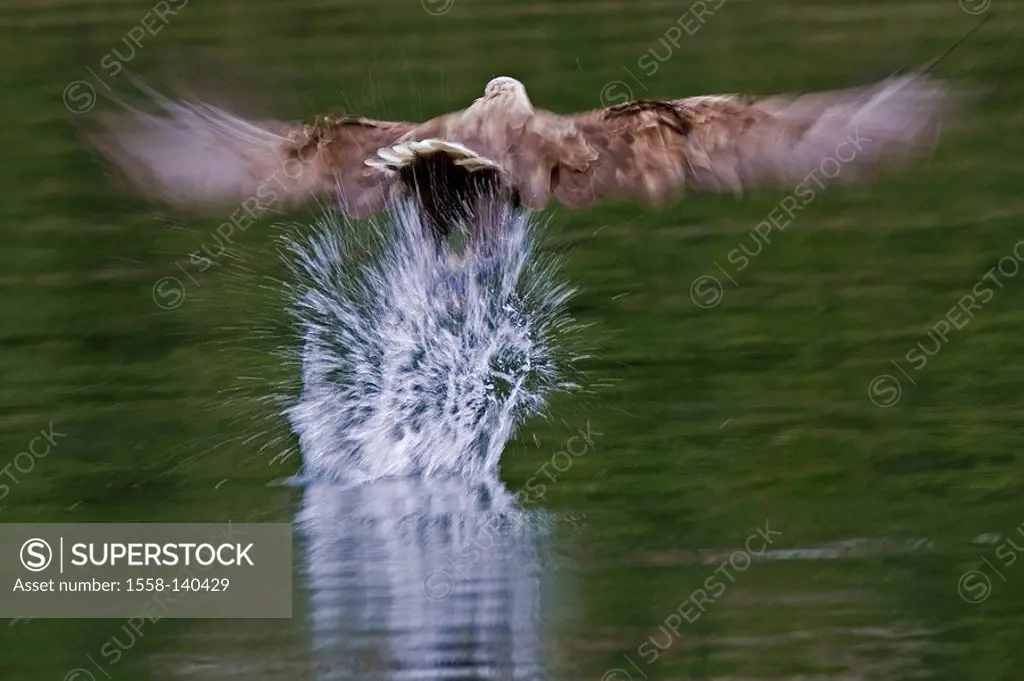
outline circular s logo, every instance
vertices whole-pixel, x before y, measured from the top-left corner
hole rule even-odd
[[[958,590],[959,594],[963,600],[969,603],[974,604],[980,603],[987,600],[992,590],[992,584],[990,578],[983,572],[979,570],[971,570],[964,573],[960,578],[958,582]]]
[[[77,668],[68,672],[64,677],[64,681],[95,681],[95,676],[88,670],[81,668]]]
[[[22,546],[20,552],[20,559],[23,566],[28,570],[32,572],[39,572],[46,569],[52,561],[53,553],[51,548],[45,540],[34,538],[25,542]]]
[[[65,107],[71,112],[75,114],[83,114],[88,112],[94,107],[96,100],[96,90],[90,83],[81,80],[77,80],[68,84],[63,93],[63,99]]]
[[[627,83],[619,80],[614,80],[606,83],[603,87],[600,93],[600,102],[602,107],[609,107],[615,105],[628,103],[634,99],[632,90]]]
[[[718,305],[721,301],[724,295],[724,290],[720,281],[716,278],[710,275],[702,275],[694,280],[690,288],[690,296],[692,301],[699,307],[705,309],[709,309]]]
[[[441,602],[446,600],[450,597],[454,590],[454,580],[446,570],[436,569],[430,572],[425,578],[422,586],[423,592],[426,598],[434,602]]]
[[[986,12],[991,7],[991,0],[959,0],[959,7],[965,12],[972,15],[978,15]]]
[[[455,0],[421,0],[421,4],[424,10],[429,14],[435,16],[442,16],[446,14],[451,10],[455,3]]]
[[[888,374],[884,374],[875,377],[870,383],[868,389],[869,398],[873,404],[881,408],[888,408],[893,406],[900,400],[902,393],[902,388],[900,382],[893,376]]]
[[[177,278],[169,276],[165,276],[157,281],[154,285],[152,291],[152,297],[154,301],[161,309],[168,310],[172,310],[180,307],[186,297],[184,284]]]

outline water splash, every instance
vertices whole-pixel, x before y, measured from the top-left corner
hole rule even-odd
[[[459,476],[471,478],[495,475],[502,449],[525,418],[543,412],[552,391],[578,387],[566,377],[575,358],[564,343],[578,327],[563,311],[574,290],[556,281],[558,261],[535,256],[535,226],[528,213],[493,205],[481,218],[481,226],[493,237],[460,255],[452,244],[438,246],[427,238],[413,202],[395,204],[387,223],[373,223],[361,240],[359,229],[331,213],[321,220],[309,237],[289,240],[287,248],[296,280],[292,312],[301,330],[302,395],[285,412],[300,440],[307,477],[358,482],[390,476]]]

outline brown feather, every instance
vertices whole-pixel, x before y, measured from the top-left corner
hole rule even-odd
[[[155,115],[131,108],[101,116],[88,137],[95,147],[121,170],[128,180],[146,195],[182,208],[211,209],[253,198],[261,207],[301,203],[318,196],[336,198],[346,213],[355,218],[364,218],[386,207],[389,179],[362,163],[381,147],[388,146],[414,126],[410,123],[396,123],[344,116],[319,117],[311,124],[275,122],[251,122],[222,109],[194,101],[176,102],[153,96],[160,109]]]
[[[403,143],[438,140],[459,145],[505,171],[499,176],[528,208],[541,211],[553,196],[570,208],[584,208],[605,197],[632,198],[658,207],[679,197],[688,186],[700,191],[742,193],[761,187],[792,188],[832,158],[844,161],[837,176],[818,179],[833,182],[861,180],[865,171],[907,160],[935,137],[948,93],[944,86],[920,73],[854,89],[762,99],[733,95],[695,97],[678,100],[640,100],[603,109],[565,116],[533,108],[521,83],[510,78],[496,78],[470,107],[417,124],[344,116],[319,116],[310,124],[269,122],[255,123],[198,101],[173,102],[150,92],[162,111],[156,116],[130,108],[126,115],[107,117],[92,141],[145,192],[180,206],[197,206],[260,195],[271,180],[287,202],[305,201],[317,196],[334,196],[349,216],[362,219],[385,208],[397,195],[408,192],[411,175],[368,160]],[[838,151],[855,139],[856,153]]]
[[[390,187],[395,179],[365,165],[365,160],[372,157],[378,149],[392,145],[415,127],[413,123],[379,121],[365,118],[344,116],[336,118],[325,117],[314,126],[303,146],[295,148],[295,157],[301,159],[313,149],[320,160],[328,170],[335,185],[334,192],[346,214],[356,219],[363,219],[384,209],[390,197]]]
[[[570,208],[583,208],[604,197],[628,197],[658,206],[681,195],[687,186],[703,192],[728,192],[737,194],[763,187],[790,189],[832,160],[829,170],[814,176],[823,182],[857,181],[886,162],[903,162],[925,147],[936,135],[948,93],[944,87],[921,75],[890,79],[869,87],[761,100],[735,95],[696,97],[674,101],[640,100],[564,118],[574,124],[558,145],[555,196]]]

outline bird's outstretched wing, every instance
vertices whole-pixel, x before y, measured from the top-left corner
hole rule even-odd
[[[868,87],[762,99],[736,95],[707,96],[668,101],[643,100],[562,118],[551,125],[561,125],[554,151],[553,195],[569,207],[582,208],[603,197],[618,196],[657,205],[678,197],[686,186],[703,192],[740,194],[758,188],[793,188],[800,182],[814,178],[821,184],[864,180],[866,173],[911,158],[915,152],[933,145],[950,94],[947,87],[920,74],[892,78]]]
[[[91,143],[119,169],[136,188],[152,198],[162,200],[180,208],[207,209],[226,204],[249,201],[262,208],[299,203],[322,195],[337,199],[349,217],[365,218],[386,206],[389,179],[363,162],[415,126],[411,123],[379,121],[349,116],[320,116],[311,124],[248,120],[217,107],[195,100],[173,101],[147,89],[157,111],[153,114],[130,106],[97,117],[85,134]]]

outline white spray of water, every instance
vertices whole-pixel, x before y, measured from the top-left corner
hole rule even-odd
[[[285,410],[303,451],[305,475],[313,478],[360,482],[390,476],[457,476],[473,478],[495,476],[503,448],[525,418],[543,412],[552,391],[577,387],[564,378],[574,359],[561,342],[578,328],[563,310],[574,291],[555,280],[558,262],[535,254],[535,226],[526,212],[493,206],[480,222],[491,237],[459,257],[449,244],[438,246],[427,238],[414,202],[396,203],[386,224],[372,224],[369,239],[358,244],[357,228],[332,213],[319,221],[312,236],[287,242],[292,270],[297,281],[292,312],[301,330],[302,395]],[[376,252],[369,262],[355,262],[369,245]]]

